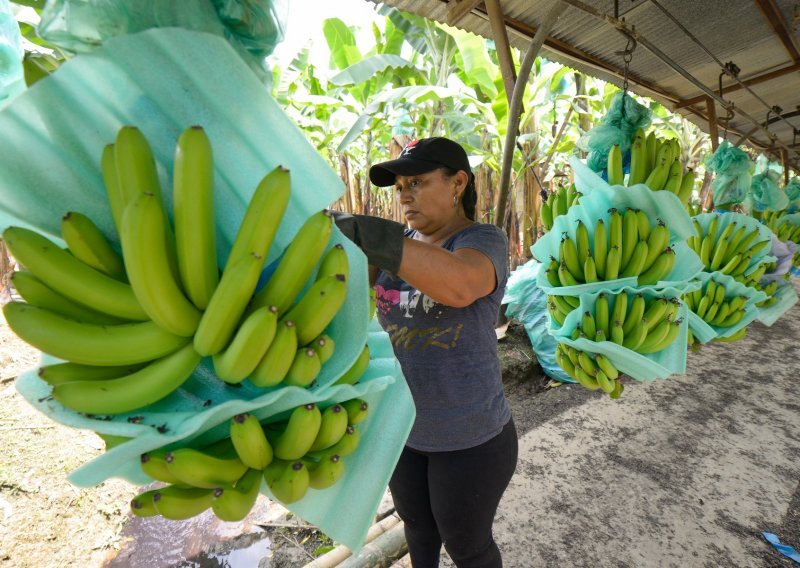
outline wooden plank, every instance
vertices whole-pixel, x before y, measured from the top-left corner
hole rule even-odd
[[[723,86],[722,95],[740,90],[747,86],[751,86],[779,78],[791,73],[800,71],[800,64],[793,64],[786,67],[772,71],[741,81],[741,83],[737,82],[727,86]],[[703,102],[707,95],[699,95],[699,96],[680,101],[674,105],[674,109],[692,106]]]
[[[795,38],[794,31],[790,29],[779,8],[774,0],[755,0],[756,4],[761,11],[767,21],[773,29],[794,63],[800,63],[800,50]]]
[[[711,140],[712,151],[716,151],[719,144],[718,122],[715,105],[715,101],[710,97],[706,97],[706,106],[708,114],[709,135]]]

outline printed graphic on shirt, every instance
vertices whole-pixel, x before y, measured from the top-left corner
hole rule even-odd
[[[387,326],[385,330],[389,335],[392,343],[395,347],[402,348],[406,350],[417,349],[423,350],[431,347],[448,350],[456,347],[459,339],[463,324],[462,323],[444,328],[436,327],[432,327],[425,329],[410,329],[406,326],[401,327],[395,324]]]
[[[425,329],[411,328],[395,324],[389,325],[385,329],[394,345],[407,350],[412,349],[425,349],[432,347],[443,349],[456,348],[463,323],[446,327],[433,326]],[[446,307],[436,302],[431,298],[417,290],[387,290],[376,284],[376,309],[385,315],[394,309],[405,318],[412,318],[418,309],[437,320]]]

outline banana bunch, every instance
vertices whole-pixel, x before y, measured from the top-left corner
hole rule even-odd
[[[622,384],[620,374],[608,358],[601,354],[592,354],[575,348],[564,343],[558,343],[556,349],[555,356],[557,364],[571,377],[575,379],[582,386],[591,390],[601,390],[609,395],[613,399],[619,398],[624,388]]]
[[[142,472],[167,486],[142,492],[131,500],[132,513],[138,516],[161,516],[174,520],[190,518],[210,508],[219,519],[230,522],[243,520],[253,507],[264,481],[281,503],[288,504],[303,498],[309,489],[323,490],[335,484],[344,474],[344,458],[356,451],[360,439],[359,426],[368,416],[369,406],[366,401],[357,398],[328,406],[323,410],[313,403],[295,407],[285,422],[263,424],[254,416],[247,413],[234,416],[230,423],[229,437],[199,449],[189,447],[154,450],[141,455]]]
[[[692,292],[687,292],[683,298],[688,308],[709,325],[720,328],[727,328],[737,325],[743,318],[746,313],[745,306],[748,296],[729,294],[724,283],[715,281],[713,278],[709,278],[702,287]]]
[[[580,302],[578,296],[562,295],[547,295],[547,305],[548,311],[552,319],[560,326],[564,324],[564,321],[567,315],[579,307]]]
[[[541,203],[539,215],[545,232],[551,230],[554,220],[561,215],[565,215],[571,206],[578,203],[581,195],[577,190],[573,183],[566,187],[560,186],[554,191],[550,192],[546,200]]]
[[[652,285],[667,277],[673,270],[675,263],[675,251],[669,246],[670,232],[660,219],[653,227],[644,211],[629,208],[623,212],[613,207],[609,212],[608,224],[602,219],[598,219],[594,226],[591,240],[587,226],[579,219],[574,238],[564,232],[559,248],[559,259],[552,256],[544,274],[552,287],[570,286],[629,277],[638,277],[638,285]]]
[[[655,297],[647,300],[642,293],[621,292],[616,294],[599,293],[595,301],[594,312],[587,310],[581,314],[580,321],[572,333],[572,340],[583,338],[596,342],[609,341],[642,354],[656,353],[666,348],[674,342],[679,332],[682,319],[675,319],[681,304],[679,300]]]
[[[720,215],[715,215],[705,231],[697,219],[693,219],[696,234],[688,238],[687,243],[699,256],[705,267],[705,270],[710,272],[717,271],[735,278],[743,276],[754,256],[765,247],[772,243],[769,239],[756,242],[759,236],[759,231],[755,228],[748,228],[746,224],[733,221],[727,224],[724,229],[720,230],[719,225]]]
[[[774,280],[761,287],[761,291],[767,294],[767,298],[761,301],[756,303],[756,307],[763,308],[768,307],[776,302],[775,292],[777,291],[778,284],[778,280]]]
[[[702,205],[699,201],[693,202],[690,201],[686,206],[686,210],[690,217],[694,217],[702,213]]]
[[[646,135],[640,128],[634,136],[630,152],[630,171],[626,181],[623,169],[623,156],[619,145],[613,145],[609,152],[607,164],[607,177],[610,185],[633,185],[643,183],[654,191],[665,190],[675,194],[685,207],[689,202],[694,189],[695,173],[690,169],[684,172],[680,145],[677,139],[662,139],[653,131]]]
[[[344,302],[349,274],[347,255],[341,244],[328,248],[333,225],[331,214],[325,210],[310,216],[300,228],[263,288],[255,291],[268,254],[290,198],[290,172],[279,166],[263,177],[250,200],[226,261],[220,270],[215,229],[213,156],[209,139],[201,126],[190,126],[180,136],[175,147],[171,218],[166,208],[151,147],[139,128],[126,125],[103,151],[100,166],[121,254],[92,219],[72,210],[60,220],[65,249],[34,230],[10,226],[1,235],[11,253],[25,269],[13,278],[23,302],[9,302],[3,309],[10,328],[27,343],[84,371],[69,380],[53,379],[53,397],[66,407],[82,413],[106,415],[135,411],[162,399],[180,387],[192,374],[203,357],[211,357],[218,377],[229,384],[249,378],[256,387],[271,387],[280,384],[308,387],[333,353],[333,340],[323,333]],[[42,379],[60,375],[58,371],[42,368]]]
[[[762,218],[762,222],[771,229],[780,240],[785,242],[788,241],[800,243],[800,224],[793,224],[789,219],[785,217],[785,210],[778,212],[765,212]]]

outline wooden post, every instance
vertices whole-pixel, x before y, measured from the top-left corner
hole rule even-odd
[[[787,185],[789,182],[789,168],[790,166],[788,157],[788,153],[786,148],[781,148],[781,154],[783,170],[784,178],[784,185]]]
[[[485,4],[488,14],[501,72],[509,105],[511,104],[511,99],[516,81],[516,72],[513,61],[503,13],[499,0],[486,0]]]

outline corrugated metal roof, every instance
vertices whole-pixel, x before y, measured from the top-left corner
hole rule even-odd
[[[616,28],[622,23],[639,41],[630,62],[629,83],[632,91],[654,99],[691,120],[706,132],[710,130],[705,98],[709,90],[719,97],[719,79],[723,65],[732,62],[739,67],[738,81],[753,83],[744,88],[731,76],[724,74],[722,98],[726,104],[733,103],[736,114],[729,124],[729,139],[735,143],[746,133],[750,133],[750,143],[761,149],[772,149],[773,158],[779,158],[783,148],[796,167],[800,160],[800,68],[797,25],[800,18],[800,3],[790,0],[616,0],[564,0],[568,5],[549,33],[541,52],[542,56],[618,85],[622,84],[623,59],[619,52],[626,46],[626,37]],[[558,0],[500,0],[511,45],[524,53],[541,21]],[[466,0],[369,0],[452,25],[447,12]],[[486,5],[479,3],[454,24],[458,27],[491,39],[492,33]],[[720,101],[714,104],[719,119],[728,114]],[[651,50],[650,45],[673,62],[672,66]],[[680,73],[675,66],[685,71],[695,82]],[[780,107],[781,119],[770,107]],[[769,117],[768,132],[760,127],[766,125]]]

